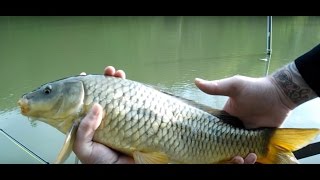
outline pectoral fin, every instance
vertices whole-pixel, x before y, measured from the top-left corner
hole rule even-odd
[[[165,153],[159,152],[144,153],[144,152],[135,151],[133,154],[133,157],[134,159],[137,164],[167,164],[169,161],[167,155]]]
[[[58,156],[54,163],[55,164],[60,164],[64,162],[70,155],[72,151],[73,147],[73,144],[75,140],[77,129],[78,129],[79,121],[75,121],[70,129],[66,135],[66,137],[63,146],[60,151]]]

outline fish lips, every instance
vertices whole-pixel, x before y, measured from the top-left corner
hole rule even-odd
[[[27,115],[30,110],[30,107],[27,99],[25,98],[21,98],[21,100],[20,98],[18,102],[17,102],[21,110],[21,112],[23,115]]]

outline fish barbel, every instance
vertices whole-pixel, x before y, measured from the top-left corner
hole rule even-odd
[[[136,163],[221,163],[226,162],[236,155],[245,156],[249,153],[257,154],[257,163],[299,163],[292,152],[305,146],[319,134],[319,129],[279,128],[269,128],[247,129],[238,124],[239,120],[223,111],[213,109],[204,105],[159,91],[154,88],[135,81],[102,75],[81,75],[66,78],[47,83],[32,91],[22,96],[18,103],[21,109],[21,114],[38,119],[56,128],[63,133],[67,135],[65,143],[57,159],[56,163],[63,163],[72,150],[72,145],[74,140],[78,122],[86,115],[94,103],[99,103],[105,111],[101,124],[95,132],[93,140],[108,146],[133,157]]]

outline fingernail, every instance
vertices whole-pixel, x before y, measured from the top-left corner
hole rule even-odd
[[[98,116],[100,113],[99,109],[97,104],[93,104],[93,105],[90,112],[92,115]]]
[[[195,78],[195,81],[200,82],[205,81],[203,79],[199,78]]]

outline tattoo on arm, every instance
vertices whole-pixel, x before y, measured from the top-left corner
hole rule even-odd
[[[308,86],[301,76],[294,63],[294,62],[289,64],[283,68],[272,74],[272,76],[276,83],[281,89],[286,96],[296,105],[299,105],[316,97],[318,97],[317,96],[313,90]]]

